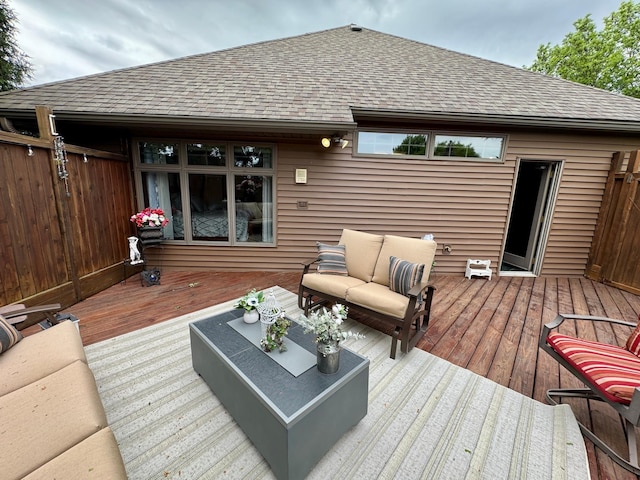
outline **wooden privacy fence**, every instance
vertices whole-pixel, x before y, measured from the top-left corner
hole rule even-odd
[[[599,218],[592,245],[586,272],[588,278],[640,295],[640,190],[638,186],[640,179],[640,150],[629,153],[628,158],[623,151],[614,154],[603,197]]]
[[[40,132],[40,138],[5,132],[0,133],[0,306],[19,301],[28,305],[57,302],[67,307],[123,279],[122,262],[128,251],[126,239],[131,233],[129,217],[133,212],[133,197],[128,157],[117,154],[68,145],[63,147],[68,161],[63,166],[55,160],[55,136],[50,133],[46,109],[37,112]],[[65,171],[68,176],[65,183],[64,176]]]

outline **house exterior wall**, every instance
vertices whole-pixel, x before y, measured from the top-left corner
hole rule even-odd
[[[640,145],[640,138],[568,134],[525,133],[509,131],[504,163],[353,156],[352,143],[345,149],[335,148],[325,149],[315,142],[290,140],[277,142],[276,217],[276,246],[249,246],[187,245],[170,242],[148,252],[149,259],[166,269],[265,270],[299,270],[301,261],[316,256],[316,241],[336,243],[344,227],[376,233],[418,237],[431,232],[438,243],[436,274],[463,275],[467,258],[491,259],[498,266],[505,238],[518,158],[563,161],[563,170],[541,274],[580,276],[584,273],[612,155],[615,151],[637,149]],[[305,168],[308,172],[308,184],[295,184],[295,168]],[[451,245],[452,253],[445,256],[442,250],[444,244]],[[307,202],[307,208],[298,208],[298,201]]]

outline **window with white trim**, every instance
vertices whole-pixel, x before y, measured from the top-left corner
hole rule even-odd
[[[261,244],[274,244],[274,202],[275,148],[271,145],[221,142],[199,143],[195,142],[151,140],[137,142],[136,181],[143,206],[162,208],[170,221],[164,230],[165,238],[188,242],[219,242],[232,245]]]
[[[506,137],[498,135],[493,136],[447,134],[436,132],[423,132],[415,131],[403,133],[397,132],[369,131],[358,131],[357,136],[357,153],[365,155],[396,156],[419,157],[434,159],[447,159],[481,161],[501,161]]]

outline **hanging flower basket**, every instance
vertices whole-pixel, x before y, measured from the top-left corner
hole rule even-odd
[[[167,225],[169,221],[165,216],[164,211],[158,208],[154,209],[148,207],[131,216],[129,220],[137,226],[137,235],[140,239],[140,243],[144,246],[152,245],[161,243],[164,239],[163,227]]]

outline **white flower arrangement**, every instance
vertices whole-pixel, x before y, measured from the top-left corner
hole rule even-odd
[[[298,321],[304,328],[305,333],[314,333],[316,343],[330,344],[333,343],[337,345],[342,341],[349,339],[353,339],[366,338],[362,334],[349,331],[343,331],[342,326],[348,315],[348,308],[341,304],[335,304],[330,311],[323,307],[320,310],[311,312],[308,317],[301,315]]]
[[[256,309],[258,305],[264,301],[264,296],[263,291],[257,292],[255,288],[249,292],[238,300],[238,302],[233,306],[236,308],[242,308],[249,312]]]

